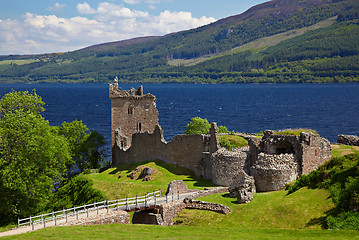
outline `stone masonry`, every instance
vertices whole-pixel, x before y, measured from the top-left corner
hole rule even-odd
[[[112,124],[111,122],[112,134],[112,151],[113,160],[118,158],[118,152],[115,150],[122,149],[126,149],[130,147],[132,142],[132,135],[136,133],[153,132],[158,122],[158,112],[156,106],[156,98],[151,94],[144,95],[142,86],[137,89],[139,90],[132,89],[127,91],[125,90],[121,90],[118,86],[118,81],[116,77],[114,84],[110,84],[109,94],[111,101],[111,116]]]
[[[150,94],[144,95],[142,87],[137,90],[133,89],[126,91],[119,89],[116,79],[114,85],[110,86],[109,94],[111,99],[112,119],[112,165],[114,166],[125,163],[138,163],[158,159],[168,164],[176,164],[192,170],[197,176],[212,180],[215,184],[228,187],[238,172],[242,170],[254,178],[257,191],[270,191],[282,189],[286,184],[296,179],[303,174],[307,174],[331,158],[331,147],[329,141],[319,136],[309,132],[303,132],[299,136],[285,135],[278,135],[271,131],[265,131],[264,136],[260,139],[246,135],[250,147],[230,152],[219,147],[217,124],[213,123],[208,134],[180,135],[175,136],[170,142],[166,142],[163,137],[163,132],[158,122],[158,112],[156,108],[156,98]]]
[[[336,141],[340,144],[348,145],[353,146],[359,146],[359,136],[351,135],[338,135],[338,141]]]

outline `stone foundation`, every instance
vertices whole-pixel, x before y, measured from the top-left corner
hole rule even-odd
[[[93,215],[88,217],[90,218],[83,218],[76,220],[70,221],[66,223],[59,224],[59,226],[83,225],[90,225],[111,224],[130,224],[130,216],[127,212],[120,210],[114,211],[110,210],[108,214],[106,213],[101,213],[98,215]]]
[[[224,205],[216,203],[213,203],[201,201],[195,201],[191,199],[185,199],[184,201],[186,205],[185,208],[188,209],[206,210],[215,212],[223,214],[227,214],[231,212],[231,209],[228,207]]]
[[[226,186],[230,186],[232,179],[240,170],[244,169],[247,158],[247,153],[243,151],[230,152],[222,148],[213,154],[212,155],[212,182],[217,185]]]
[[[251,174],[254,178],[257,192],[261,192],[274,191],[282,189],[288,183],[293,181],[297,179],[298,175],[297,163],[295,161],[293,154],[283,154],[277,155],[261,153],[258,155],[258,159],[254,166],[252,166],[250,170]]]

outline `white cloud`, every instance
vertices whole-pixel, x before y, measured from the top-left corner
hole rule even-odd
[[[66,4],[55,3],[54,6],[49,7],[49,10],[52,11],[58,11],[66,7]]]
[[[78,4],[77,9],[80,15],[92,14],[90,19],[88,16],[80,16],[69,18],[62,18],[55,15],[38,15],[31,13],[26,13],[23,17],[23,21],[17,20],[0,20],[0,54],[20,54],[70,51],[95,44],[113,41],[117,41],[137,37],[155,35],[161,35],[197,27],[215,21],[214,18],[208,17],[194,18],[190,12],[177,12],[165,11],[155,16],[143,11],[132,10],[121,5],[117,5],[106,2],[99,3],[96,9],[91,7],[88,3],[84,2],[83,4]]]
[[[141,0],[124,0],[122,1],[128,4],[137,4],[141,2]]]
[[[141,18],[148,17],[149,13],[141,11],[134,10],[121,6],[105,2],[98,4],[97,13],[97,18],[102,20],[100,21],[104,21],[111,20],[118,18]]]
[[[82,3],[84,4],[79,3],[78,5],[77,3],[77,11],[81,14],[95,14],[96,12],[96,10],[92,8],[91,7],[87,2]]]

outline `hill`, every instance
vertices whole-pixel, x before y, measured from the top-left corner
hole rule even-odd
[[[185,209],[174,219],[175,225],[170,227],[146,225],[123,225],[113,224],[93,226],[76,226],[56,228],[48,228],[18,236],[6,237],[1,239],[44,239],[50,236],[54,239],[107,239],[111,238],[130,239],[151,239],[156,238],[169,239],[217,239],[221,238],[230,239],[358,239],[357,231],[322,230],[325,225],[324,219],[335,208],[329,190],[302,188],[291,194],[284,190],[264,193],[256,193],[252,202],[245,204],[237,204],[234,198],[230,198],[228,194],[218,194],[201,198],[205,201],[221,203],[230,207],[232,212],[227,215],[212,212],[196,210]],[[85,174],[85,177],[93,180],[96,188],[102,190],[110,200],[119,197],[132,196],[154,190],[166,188],[168,182],[175,179],[183,179],[189,188],[201,188],[211,186],[211,183],[202,179],[198,179],[187,169],[174,165],[163,164],[160,160],[138,164],[130,164],[108,169],[100,173]],[[152,180],[143,182],[142,179],[131,179],[128,175],[138,168],[151,167],[154,171]],[[333,171],[341,174],[347,172],[343,165],[350,168],[357,163],[350,160],[346,155],[344,162],[335,160],[336,163],[346,163],[337,167],[331,163],[332,169],[328,175],[332,175]],[[338,146],[333,151],[333,155],[340,156],[350,151],[357,151],[356,148],[348,146]]]
[[[7,56],[0,56],[0,82],[109,82],[117,75],[122,82],[157,82],[234,83],[275,82],[294,83],[301,82],[359,82],[359,44],[357,40],[359,33],[359,2],[355,0],[274,0],[256,6],[239,15],[229,17],[199,28],[170,34],[160,37],[147,37],[97,45],[71,52],[39,55]]]

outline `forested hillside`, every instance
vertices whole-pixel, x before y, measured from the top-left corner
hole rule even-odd
[[[359,1],[355,0],[274,0],[249,9],[245,13],[220,20],[212,24],[195,29],[171,34],[161,37],[148,37],[97,45],[71,52],[40,55],[8,56],[0,56],[0,82],[109,82],[116,76],[123,82],[160,82],[235,83],[270,82],[280,83],[331,82],[359,82],[359,6]]]

